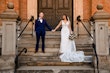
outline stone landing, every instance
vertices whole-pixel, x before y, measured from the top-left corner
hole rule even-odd
[[[20,67],[17,71],[17,73],[94,73],[94,69],[92,67],[88,66],[82,66],[84,67],[80,66],[24,66]]]

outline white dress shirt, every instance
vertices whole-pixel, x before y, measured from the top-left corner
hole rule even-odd
[[[43,20],[43,19],[39,18],[39,20],[42,24]]]

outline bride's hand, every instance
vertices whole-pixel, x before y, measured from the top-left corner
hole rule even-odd
[[[70,34],[73,34],[73,31],[71,31]]]

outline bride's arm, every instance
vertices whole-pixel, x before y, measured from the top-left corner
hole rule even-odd
[[[71,28],[71,22],[68,23],[70,23],[69,26],[70,34],[74,33],[73,32]]]
[[[55,32],[62,24],[61,20],[60,22],[56,27],[54,30]]]

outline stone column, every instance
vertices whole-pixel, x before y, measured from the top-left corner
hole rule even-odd
[[[94,27],[94,37],[95,41],[94,42],[96,45],[96,50],[98,55],[99,61],[99,67],[100,73],[110,73],[109,71],[110,69],[110,56],[109,51],[108,36],[108,27],[110,16],[110,14],[104,11],[103,9],[103,5],[99,4],[100,5],[97,5],[98,12],[97,10],[93,16],[94,20],[95,18],[95,24],[93,25]]]
[[[79,24],[79,26],[76,24],[77,22],[76,18],[77,20],[77,16],[79,16],[80,14],[82,20],[83,18],[83,0],[73,0],[73,8],[74,12],[73,10],[74,14],[73,12],[74,16],[73,15],[74,20],[73,18],[74,24],[74,31],[76,34],[80,33],[81,34],[85,33],[85,29],[83,29],[82,24]],[[78,32],[78,26],[80,30]]]
[[[29,20],[31,16],[34,16],[34,18],[37,18],[38,13],[37,15],[38,9],[37,7],[38,5],[37,6],[38,2],[37,4],[38,0],[27,0],[27,17]]]
[[[8,6],[7,4],[8,9],[5,10],[7,11],[4,11],[1,15],[0,13],[0,17],[2,20],[2,56],[0,58],[0,73],[14,73],[15,62],[14,64],[14,62],[16,54],[16,20],[18,16],[16,12],[14,11],[14,7],[13,3],[8,3]]]

